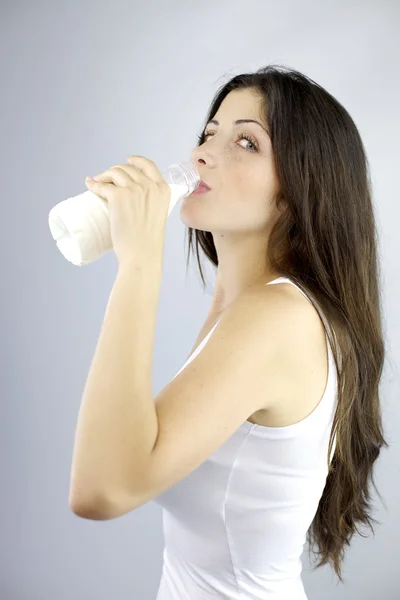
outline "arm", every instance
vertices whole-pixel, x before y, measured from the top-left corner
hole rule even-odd
[[[126,481],[139,481],[145,471],[148,459],[154,446],[158,433],[157,415],[152,396],[152,371],[155,330],[162,270],[162,250],[134,265],[125,266],[119,270],[111,293],[95,353],[86,383],[78,417],[71,473],[69,505],[74,512],[83,512],[112,499],[112,490],[126,489]]]

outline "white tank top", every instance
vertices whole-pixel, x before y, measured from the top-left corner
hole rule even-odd
[[[164,539],[163,570],[156,600],[265,600],[307,600],[301,577],[302,566],[301,559],[307,532],[316,512],[326,482],[328,445],[336,404],[336,368],[327,335],[329,366],[327,384],[321,400],[312,413],[299,422],[285,427],[267,427],[244,421],[231,437],[195,470],[186,477],[152,500],[162,506]],[[217,326],[218,321],[210,332],[176,375],[200,352]],[[293,284],[307,297],[294,282],[284,276],[266,284],[287,282]]]

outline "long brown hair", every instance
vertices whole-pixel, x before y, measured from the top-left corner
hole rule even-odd
[[[271,269],[293,280],[322,310],[329,325],[325,330],[331,344],[338,376],[337,403],[329,443],[327,480],[316,513],[307,534],[310,549],[317,543],[320,559],[315,569],[329,562],[342,583],[341,568],[345,547],[361,524],[368,525],[373,532],[371,510],[370,481],[378,493],[373,477],[373,467],[383,446],[389,446],[383,435],[379,389],[385,356],[382,322],[378,256],[378,234],[374,216],[368,161],[362,140],[353,119],[342,105],[329,93],[313,80],[297,71],[280,65],[270,65],[254,72],[236,75],[219,89],[214,97],[196,145],[204,142],[204,128],[214,116],[229,91],[247,88],[258,92],[262,102],[262,110],[269,130],[280,191],[275,200],[278,204],[284,200],[288,206],[277,221],[265,247]],[[188,227],[189,238],[186,271],[194,244],[204,290],[205,282],[199,255],[199,246],[215,268],[219,265],[212,233]],[[330,463],[329,458],[333,447],[334,453]]]

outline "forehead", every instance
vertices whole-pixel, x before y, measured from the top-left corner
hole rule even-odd
[[[262,100],[259,94],[253,90],[249,89],[243,89],[239,90],[234,90],[227,95],[222,102],[214,118],[221,122],[222,118],[228,125],[236,119],[253,119],[261,121],[261,123],[265,124],[265,116],[262,112],[261,104]]]

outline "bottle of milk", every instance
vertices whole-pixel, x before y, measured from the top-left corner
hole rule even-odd
[[[80,194],[62,201],[53,207],[49,214],[49,225],[52,236],[64,257],[74,265],[81,266],[91,263],[113,248],[112,244],[108,206],[106,201],[89,190]],[[178,200],[189,195],[199,186],[200,176],[194,164],[190,161],[184,161],[179,163],[170,165],[162,175],[171,188],[171,195],[168,218]]]

